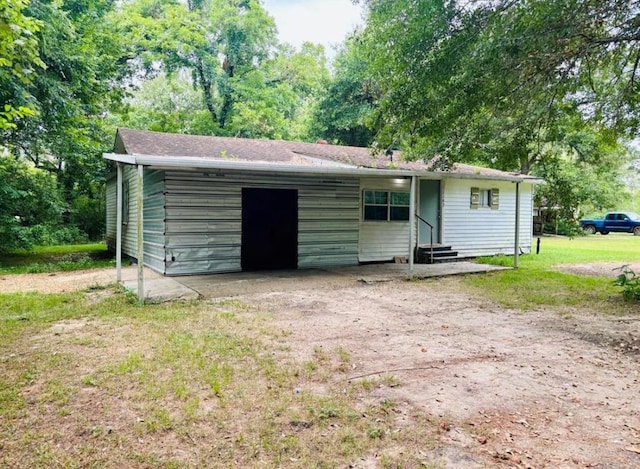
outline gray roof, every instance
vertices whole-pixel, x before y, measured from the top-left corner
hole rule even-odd
[[[401,151],[394,151],[392,158],[381,152],[375,155],[372,149],[359,147],[335,145],[324,143],[310,143],[260,139],[249,139],[225,137],[176,134],[120,128],[117,133],[113,153],[129,155],[164,157],[172,160],[182,158],[192,166],[194,158],[203,161],[237,162],[252,163],[272,166],[274,170],[281,166],[306,168],[339,167],[385,170],[400,170],[424,173],[442,173],[434,170],[433,165],[420,160],[416,161],[405,161]],[[513,180],[514,178],[534,181],[534,177],[463,164],[454,164],[451,170],[446,173],[469,177]]]

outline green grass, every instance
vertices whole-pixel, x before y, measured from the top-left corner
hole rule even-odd
[[[32,251],[20,251],[2,256],[0,260],[0,274],[47,273],[45,272],[67,271],[114,266],[115,260],[112,254],[108,252],[106,244],[102,243],[92,244],[35,247]]]
[[[400,384],[394,377],[377,380],[374,386],[344,383],[342,365],[351,359],[344,349],[327,350],[317,347],[311,351],[313,368],[291,356],[279,346],[288,339],[272,322],[272,316],[238,301],[178,303],[140,306],[118,288],[97,295],[91,291],[60,295],[16,294],[0,295],[0,467],[194,467],[216,461],[217,467],[336,467],[378,455],[390,467],[419,467],[421,456],[418,450],[436,441],[437,426],[427,421],[415,426],[397,426],[397,403],[371,396],[385,386],[394,387]],[[324,390],[320,393],[314,391],[318,385]]]
[[[612,277],[586,276],[560,272],[557,267],[564,264],[585,264],[597,262],[614,262],[621,266],[626,263],[640,261],[640,237],[622,234],[612,235],[605,236],[590,236],[573,238],[555,237],[542,238],[540,254],[520,255],[519,269],[493,273],[488,275],[467,277],[464,281],[469,285],[475,287],[477,292],[506,307],[525,309],[553,306],[578,308],[595,312],[626,313],[629,307],[622,302],[621,289],[613,285]],[[496,265],[513,266],[513,256],[498,256],[489,258],[481,258],[480,262]]]
[[[586,263],[603,261],[608,262],[640,261],[640,237],[624,234],[611,234],[606,236],[596,235],[572,238],[560,237],[542,237],[540,254],[535,254],[535,237],[533,241],[534,254],[521,256],[519,264],[521,268],[548,269],[560,264],[567,264]],[[481,262],[497,265],[513,266],[513,260],[512,256],[498,256],[496,257],[481,258]]]

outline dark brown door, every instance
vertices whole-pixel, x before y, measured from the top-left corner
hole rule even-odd
[[[264,189],[242,188],[242,231],[241,262],[242,270],[260,270],[293,269],[297,268],[298,235],[298,190],[282,189]]]

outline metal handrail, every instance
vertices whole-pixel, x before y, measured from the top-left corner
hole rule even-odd
[[[424,223],[429,227],[430,231],[430,263],[433,264],[433,231],[434,227],[427,221],[416,213],[415,216],[418,220],[423,222]],[[418,233],[418,239],[419,237],[419,231]]]

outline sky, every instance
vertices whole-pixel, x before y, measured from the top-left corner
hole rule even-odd
[[[362,7],[358,5],[353,5],[352,0],[264,0],[264,5],[269,14],[275,18],[281,42],[287,42],[298,48],[306,41],[323,44],[328,56],[334,56],[331,45],[341,43],[350,32],[358,25],[362,25],[361,11]]]

